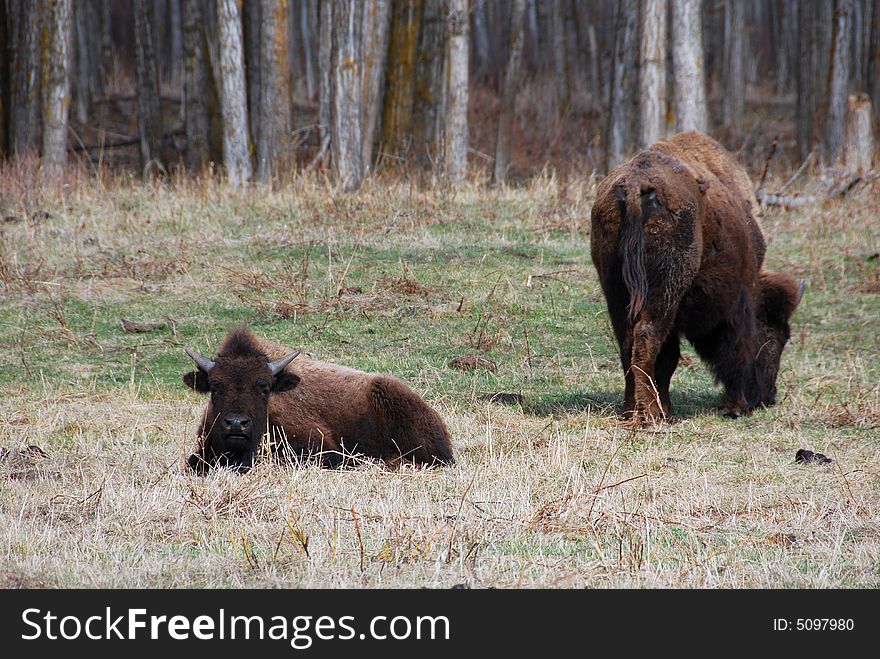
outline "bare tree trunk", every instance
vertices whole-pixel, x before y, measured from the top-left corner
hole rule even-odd
[[[836,0],[828,77],[828,110],[826,118],[824,148],[824,161],[828,164],[835,164],[842,156],[846,110],[850,70],[851,28],[850,23],[853,4],[852,0]]]
[[[42,72],[42,116],[43,120],[42,141],[42,165],[48,171],[56,173],[60,172],[66,162],[67,142],[69,78],[72,18],[72,0],[50,0],[43,5],[41,48]]]
[[[236,0],[217,0],[218,35],[220,44],[220,61],[222,88],[221,99],[223,122],[223,155],[229,183],[232,187],[237,188],[248,182],[252,175],[252,170],[248,144],[248,128],[246,90],[244,68],[242,27],[239,6]]]
[[[320,154],[324,154],[329,150],[332,132],[331,128],[332,114],[331,108],[333,103],[333,91],[331,71],[332,61],[333,5],[329,0],[321,0],[320,7],[320,27],[319,50],[318,58],[320,75],[319,83],[319,128],[321,145]]]
[[[105,99],[109,99],[112,93],[111,84],[111,75],[113,71],[113,48],[111,34],[111,11],[110,0],[100,0],[100,65],[99,69],[101,78],[101,91]]]
[[[371,169],[374,140],[380,128],[382,99],[385,75],[385,68],[388,52],[388,39],[391,5],[390,0],[371,0],[365,3],[362,50],[364,95],[362,103],[362,162],[364,169],[364,176],[368,175]]]
[[[8,16],[10,23],[10,50],[12,55],[10,66],[10,128],[11,150],[13,154],[23,154],[37,149],[40,144],[40,62],[37,44],[39,33],[39,6],[31,0],[8,0],[7,5]]]
[[[363,179],[363,131],[361,107],[363,96],[363,63],[360,57],[363,43],[364,5],[360,0],[340,0],[334,3],[332,21],[331,85],[332,89],[331,120],[333,165],[345,191],[351,191],[360,187]]]
[[[432,162],[435,156],[439,156],[437,147],[443,133],[443,120],[445,116],[447,100],[445,68],[446,64],[446,45],[447,41],[445,0],[422,0],[423,9],[416,58],[416,76],[413,115],[413,136],[414,152],[422,163]]]
[[[471,10],[471,18],[473,35],[474,63],[474,80],[478,82],[494,71],[490,46],[489,32],[487,26],[487,9],[486,0],[473,0]]]
[[[181,3],[185,0],[169,0],[168,22],[170,41],[170,56],[171,60],[170,79],[170,84],[175,88],[179,87],[181,78],[183,54],[182,39],[182,10]]]
[[[649,146],[665,136],[667,105],[666,95],[667,7],[667,0],[646,0],[642,6],[638,100],[640,121],[640,149]]]
[[[742,127],[746,86],[745,81],[744,54],[745,28],[745,3],[740,0],[725,0],[724,28],[723,89],[723,111],[724,123],[732,129],[734,135],[738,134]]]
[[[303,66],[305,77],[307,98],[314,101],[318,92],[316,59],[314,31],[319,29],[317,17],[318,0],[300,0],[299,5],[300,13],[299,17],[300,37],[304,59]]]
[[[516,105],[516,94],[520,76],[520,65],[522,58],[526,4],[525,0],[513,0],[510,22],[510,41],[508,61],[504,78],[501,102],[501,111],[499,119],[496,146],[494,169],[494,179],[496,184],[506,184],[508,170],[511,158],[511,146]]]
[[[672,0],[672,51],[673,57],[676,131],[696,130],[705,133],[708,127],[703,60],[703,46],[701,20],[701,0]]]
[[[261,29],[262,24],[261,17],[262,4],[260,0],[240,1],[240,8],[243,42],[244,71],[246,87],[246,97],[248,117],[249,138],[252,145],[258,141],[260,133],[259,125],[261,118],[260,105],[262,82],[261,57],[261,44],[262,40]]]
[[[622,0],[617,7],[614,49],[607,143],[607,169],[611,169],[631,155],[634,148],[638,110],[636,105],[637,97],[638,73],[637,66],[639,50],[638,30],[639,26],[639,0]]]
[[[813,43],[811,31],[816,18],[815,9],[812,2],[806,0],[798,3],[798,23],[799,27],[798,48],[798,65],[796,69],[797,101],[796,105],[795,132],[801,158],[806,158],[813,147],[813,121],[816,109],[816,97],[815,76],[812,67],[812,49]]]
[[[153,159],[161,161],[163,131],[161,113],[157,62],[155,56],[151,16],[146,0],[134,0],[133,6],[136,50],[138,121],[140,144],[141,164],[144,169]]]
[[[863,175],[871,170],[874,147],[874,141],[871,100],[865,92],[860,92],[849,96],[844,154],[844,168],[851,174]]]
[[[393,156],[401,155],[406,149],[411,136],[415,83],[415,65],[422,6],[421,0],[396,0],[393,4],[386,78],[382,125],[382,140],[385,151]]]
[[[74,78],[73,93],[76,116],[78,123],[85,124],[88,120],[88,115],[91,101],[93,80],[92,74],[91,53],[89,46],[90,35],[88,29],[86,20],[91,7],[81,0],[72,6],[75,37]]]
[[[550,3],[550,22],[551,42],[559,111],[564,112],[568,107],[571,100],[571,82],[569,78],[568,62],[566,57],[565,36],[565,24],[563,12],[562,0],[541,0]]]
[[[209,160],[209,131],[210,127],[209,108],[211,97],[209,58],[205,35],[203,7],[202,0],[182,0],[182,18],[184,61],[184,122],[187,141],[186,166],[193,170],[199,169]]]
[[[287,0],[260,0],[260,84],[257,105],[259,116],[255,141],[257,166],[256,179],[266,183],[281,165],[290,164],[290,135],[289,42],[290,25]]]
[[[871,98],[873,107],[877,107],[880,102],[880,1],[876,0],[870,0],[871,11],[870,30],[868,45],[866,68],[866,90]]]
[[[0,161],[10,154],[9,144],[9,118],[10,90],[9,86],[10,60],[11,53],[8,47],[9,39],[7,13],[7,2],[0,0]]]
[[[445,159],[445,175],[450,184],[455,185],[464,181],[467,171],[468,133],[467,113],[468,101],[468,84],[469,28],[467,0],[449,0],[449,33],[447,57],[448,103],[444,133]]]

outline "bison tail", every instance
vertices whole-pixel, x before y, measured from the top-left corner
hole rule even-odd
[[[622,265],[622,276],[629,294],[628,316],[631,322],[635,321],[645,305],[648,295],[648,280],[645,268],[645,229],[642,221],[641,190],[638,183],[618,186],[615,191],[622,223],[619,251]]]

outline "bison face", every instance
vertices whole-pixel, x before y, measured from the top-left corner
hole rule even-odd
[[[760,392],[761,399],[758,403],[767,406],[775,404],[777,391],[776,384],[783,350],[790,337],[790,318],[799,304],[803,293],[804,285],[799,286],[790,276],[772,272],[763,272],[759,279],[759,306],[757,314],[758,348],[755,361],[757,382]]]
[[[243,473],[250,469],[262,438],[268,431],[269,398],[272,394],[293,389],[299,382],[299,377],[283,369],[300,353],[294,353],[272,363],[259,354],[219,356],[216,361],[209,360],[194,351],[186,350],[198,366],[198,370],[184,374],[184,383],[197,392],[210,394],[210,403],[206,409],[202,430],[204,441],[202,455],[192,455],[189,460],[190,467],[198,471],[204,471],[212,466],[227,466]]]

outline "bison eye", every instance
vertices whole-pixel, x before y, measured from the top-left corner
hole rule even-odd
[[[271,390],[271,385],[267,382],[262,381],[257,383],[256,387],[257,391],[261,396],[266,397],[270,394]]]

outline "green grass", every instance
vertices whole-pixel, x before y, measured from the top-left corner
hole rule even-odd
[[[618,419],[624,384],[598,281],[589,258],[589,211],[594,183],[539,180],[519,189],[488,190],[476,185],[454,194],[381,184],[350,196],[308,181],[302,187],[235,195],[212,183],[133,186],[76,181],[61,194],[48,188],[21,198],[6,184],[0,244],[0,445],[15,450],[31,443],[49,455],[17,454],[0,462],[0,538],[7,549],[0,584],[92,586],[446,586],[464,581],[476,586],[876,587],[880,560],[878,461],[880,454],[880,314],[878,205],[871,191],[821,207],[767,213],[768,267],[792,272],[809,283],[782,364],[779,405],[734,422],[719,415],[720,391],[689,347],[672,383],[677,423],[635,431]],[[449,470],[388,472],[376,466],[343,472],[262,465],[243,478],[222,472],[200,480],[181,468],[194,440],[201,399],[183,386],[181,376],[192,367],[185,345],[210,355],[230,328],[243,322],[264,336],[355,368],[392,373],[410,382],[448,420],[459,461]],[[459,371],[447,366],[454,357],[475,354],[496,362],[497,370]],[[793,464],[798,447],[821,451],[836,459],[829,467]],[[522,406],[491,405],[479,396],[503,390],[523,395]],[[140,334],[124,330],[121,320],[164,326]],[[47,210],[49,219],[32,220],[35,210]]]

